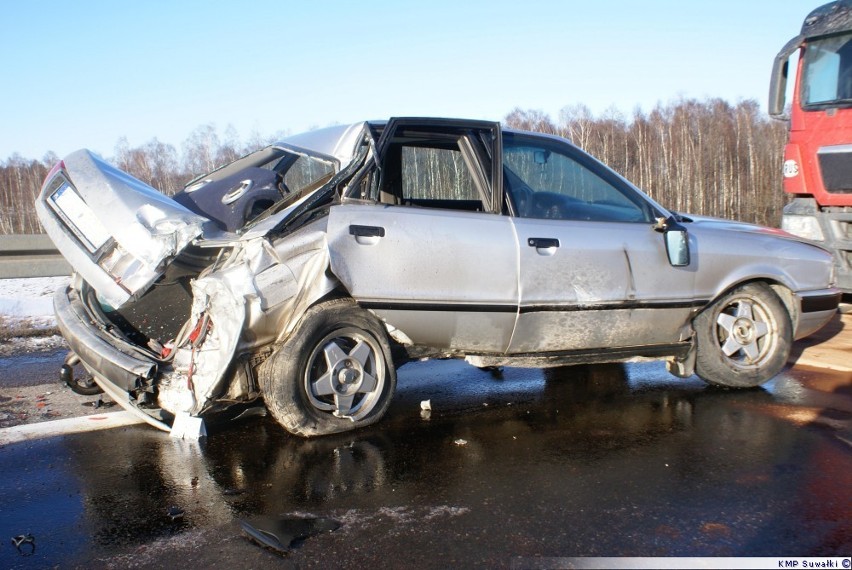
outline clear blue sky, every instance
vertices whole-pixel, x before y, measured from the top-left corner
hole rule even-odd
[[[627,115],[682,97],[719,97],[732,101],[757,98],[764,110],[773,55],[799,30],[805,15],[825,0],[599,0],[573,1],[505,0],[353,1],[112,1],[0,0],[0,53],[2,57],[0,101],[0,161],[15,153],[40,159],[48,150],[63,155],[83,146],[110,157],[119,138],[125,136],[133,147],[155,138],[179,147],[194,128],[213,122],[221,134],[231,124],[244,142],[255,131],[263,135],[397,115],[470,117],[500,120],[515,107],[545,111],[556,118],[562,107],[585,103],[596,115],[613,106]]]

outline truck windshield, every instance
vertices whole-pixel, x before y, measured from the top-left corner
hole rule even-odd
[[[804,56],[801,96],[804,108],[824,108],[842,104],[852,104],[852,32],[811,41],[807,44]]]

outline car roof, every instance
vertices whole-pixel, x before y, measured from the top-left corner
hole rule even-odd
[[[283,139],[273,144],[284,148],[301,149],[308,151],[312,154],[326,157],[335,160],[340,168],[344,167],[354,158],[356,151],[356,146],[364,129],[368,127],[368,121],[344,125],[337,125],[294,135]]]
[[[301,151],[335,160],[340,168],[345,167],[354,157],[356,153],[361,134],[366,128],[381,129],[387,124],[388,120],[371,120],[354,123],[327,127],[293,135],[280,140],[272,145],[280,147]],[[504,133],[533,135],[539,137],[555,139],[565,142],[571,142],[559,136],[508,128],[502,125],[500,130]]]

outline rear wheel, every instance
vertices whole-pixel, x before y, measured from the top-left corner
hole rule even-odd
[[[727,293],[711,305],[695,318],[694,323],[697,350],[696,371],[701,378],[709,383],[722,386],[743,388],[757,386],[769,380],[782,370],[789,356],[792,342],[792,326],[789,314],[782,301],[768,285],[761,283],[751,283],[739,287]]]
[[[267,406],[278,422],[293,434],[310,437],[347,431],[375,423],[384,415],[390,403],[396,384],[396,376],[384,327],[376,317],[360,308],[350,299],[338,299],[316,305],[307,311],[287,341],[276,350],[260,370],[260,383]]]

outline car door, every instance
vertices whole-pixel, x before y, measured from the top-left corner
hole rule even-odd
[[[328,221],[328,236],[332,270],[360,305],[371,309],[414,343],[433,347],[486,352],[504,352],[508,347],[518,310],[517,244],[511,220],[495,210],[495,188],[499,188],[499,178],[490,157],[499,156],[500,134],[497,123],[393,118],[385,128],[377,146],[377,166],[368,178],[366,199],[347,199],[331,208]]]
[[[513,220],[519,241],[520,305],[517,327],[509,351],[513,353],[550,352],[675,344],[688,335],[686,324],[694,308],[693,291],[694,267],[673,267],[668,261],[663,234],[655,230],[655,218],[662,214],[655,205],[598,162],[559,139],[516,134],[504,135],[504,177],[506,189],[515,214]]]

